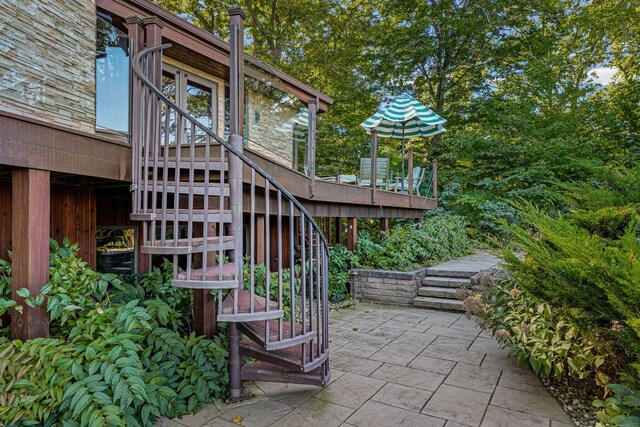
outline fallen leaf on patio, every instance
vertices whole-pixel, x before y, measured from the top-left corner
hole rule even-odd
[[[236,423],[239,423],[243,421],[243,417],[242,416],[238,416],[232,419],[232,421]]]
[[[360,329],[356,327],[355,327],[351,329],[354,331],[358,331]]]

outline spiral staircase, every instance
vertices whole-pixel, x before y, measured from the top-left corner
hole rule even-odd
[[[230,137],[226,141],[163,95],[161,84],[162,52],[171,45],[155,46],[139,52],[133,59],[132,138],[132,177],[133,211],[130,218],[141,223],[141,253],[166,257],[173,261],[173,286],[210,291],[215,298],[217,322],[229,322],[229,367],[231,400],[244,398],[243,380],[302,383],[324,386],[329,382],[328,293],[328,247],[319,227],[300,202],[279,183],[243,154],[241,132],[244,71],[242,36],[242,11],[231,14],[230,117]],[[257,213],[265,214],[265,262],[262,266],[255,263],[257,247],[255,225]],[[242,356],[259,363],[242,364]],[[249,221],[245,239],[244,212]],[[265,280],[258,280],[257,269],[267,274],[259,274]]]

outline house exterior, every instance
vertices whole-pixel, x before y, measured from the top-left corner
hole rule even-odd
[[[1,2],[0,12],[0,259],[13,252],[13,291],[25,286],[35,294],[48,279],[49,236],[60,241],[64,236],[80,246],[80,254],[92,267],[107,271],[144,273],[151,267],[152,255],[172,257],[176,266],[175,285],[195,288],[196,332],[211,335],[217,319],[231,322],[261,345],[255,348],[240,345],[240,352],[269,364],[242,375],[242,379],[261,379],[325,384],[328,377],[328,335],[326,297],[326,245],[343,236],[335,220],[348,217],[347,244],[355,246],[358,217],[380,218],[384,228],[389,218],[421,218],[423,210],[436,208],[436,199],[322,181],[315,176],[315,119],[334,102],[327,96],[242,52],[243,12],[231,10],[232,42],[226,43],[146,0],[61,0],[54,2]],[[282,302],[248,296],[246,308],[242,300],[242,258],[248,257],[252,266],[263,263],[279,275],[287,266],[302,265],[300,297],[310,306],[308,318],[283,322]],[[43,310],[28,308],[12,317],[13,336],[22,339],[47,335],[48,320]],[[296,345],[302,349],[303,360],[297,364],[276,353]],[[231,258],[229,274],[217,260]],[[275,374],[269,363],[282,367],[287,372]],[[209,267],[220,271],[210,279]],[[275,339],[269,332],[275,324]]]

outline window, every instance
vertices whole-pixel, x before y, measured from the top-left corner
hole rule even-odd
[[[129,41],[126,34],[114,26],[108,15],[102,14],[97,19],[96,56],[96,129],[121,133],[128,133],[129,87]]]
[[[217,102],[217,84],[209,81],[198,76],[192,75],[185,71],[167,64],[163,64],[163,80],[162,82],[164,95],[172,101],[179,107],[187,112],[203,125],[217,133],[218,131]],[[197,142],[204,142],[206,139],[206,134],[199,129],[196,129],[195,137]],[[184,141],[188,141],[190,137],[190,126],[183,133]],[[174,138],[175,133],[172,129],[170,133],[170,139],[171,143],[175,143]],[[175,117],[170,117],[169,121],[172,128],[175,122]]]

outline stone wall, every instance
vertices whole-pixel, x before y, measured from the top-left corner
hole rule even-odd
[[[48,1],[2,0],[0,4],[0,109],[75,129],[93,133],[95,121],[95,39],[96,31],[95,2],[91,0],[64,0]]]
[[[352,277],[351,284],[351,288],[354,298],[364,301],[371,301],[380,303],[409,306],[413,305],[413,301],[421,284],[422,280],[426,275],[427,267],[415,270],[406,272],[379,270],[353,269],[351,272]]]
[[[291,124],[292,118],[300,111],[287,103],[279,102],[258,91],[252,90],[251,85],[247,85],[247,123],[248,147],[279,163],[291,168],[293,157],[293,130]]]

